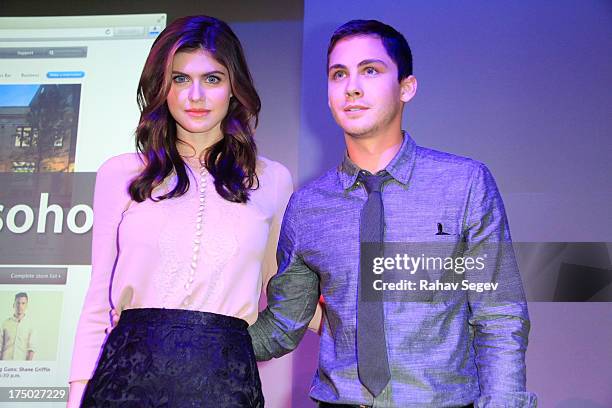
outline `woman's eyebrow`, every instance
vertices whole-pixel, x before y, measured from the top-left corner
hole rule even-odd
[[[226,76],[226,73],[222,72],[224,71],[215,70],[213,71],[211,71],[200,74],[202,76],[206,76],[216,74]],[[174,71],[173,69],[172,74],[179,74],[183,75],[190,76],[190,75],[181,71],[175,70]]]

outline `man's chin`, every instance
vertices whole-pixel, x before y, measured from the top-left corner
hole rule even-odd
[[[374,129],[370,128],[351,128],[347,129],[343,129],[345,134],[350,137],[356,139],[365,139],[373,135],[374,133]]]

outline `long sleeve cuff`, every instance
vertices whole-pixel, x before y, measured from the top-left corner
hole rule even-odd
[[[475,408],[537,408],[537,398],[535,394],[530,392],[509,392],[497,395],[485,395],[478,398],[474,403]]]

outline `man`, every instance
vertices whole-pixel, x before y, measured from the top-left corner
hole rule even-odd
[[[402,109],[416,94],[417,82],[412,73],[412,54],[404,37],[392,27],[373,20],[353,20],[338,28],[331,38],[328,50],[328,104],[337,123],[343,129],[347,152],[341,164],[293,194],[285,214],[277,252],[278,272],[268,283],[268,306],[250,329],[257,358],[264,361],[295,349],[314,313],[320,293],[324,297],[326,310],[321,332],[319,366],[309,395],[323,407],[464,407],[536,406],[535,396],[525,391],[525,355],[529,326],[526,303],[509,244],[510,236],[502,201],[490,172],[482,163],[420,147],[401,129]],[[384,243],[430,243],[462,248],[463,255],[477,255],[493,243],[494,274],[515,296],[492,301],[476,294],[456,291],[444,298],[410,301],[410,294],[372,294],[365,255],[368,243],[375,243],[378,251]]]
[[[24,292],[20,292],[15,295],[14,305],[14,314],[3,322],[0,340],[0,360],[16,360],[20,361],[27,360],[33,360],[35,352],[34,331],[29,319],[26,316],[26,311],[28,304],[28,295]]]

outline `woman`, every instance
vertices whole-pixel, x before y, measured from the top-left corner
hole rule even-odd
[[[136,132],[138,154],[126,154],[109,159],[98,171],[94,200],[95,221],[93,234],[92,277],[77,331],[71,376],[70,406],[138,407],[165,406],[263,407],[264,402],[247,326],[256,320],[261,285],[276,271],[275,252],[282,215],[293,186],[288,170],[278,163],[257,156],[253,133],[261,107],[239,41],[227,24],[208,16],[183,17],[170,24],[154,42],[141,76],[137,97],[142,116]],[[111,307],[121,313],[120,322],[104,341]]]

